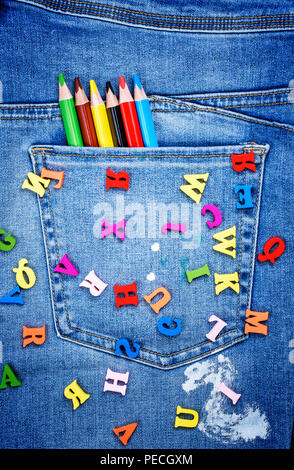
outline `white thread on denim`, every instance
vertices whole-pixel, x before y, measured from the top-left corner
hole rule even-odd
[[[294,79],[291,79],[289,82],[288,87],[289,85],[290,91],[288,95],[288,100],[290,103],[294,103]]]
[[[289,362],[292,364],[294,364],[294,338],[290,340],[289,344],[289,348],[293,348],[289,353]]]

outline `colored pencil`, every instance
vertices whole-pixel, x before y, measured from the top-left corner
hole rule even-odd
[[[104,147],[112,147],[114,146],[108,119],[104,102],[101,97],[94,80],[90,80],[91,105],[90,105],[96,133],[99,144],[99,146]]]
[[[98,142],[92,117],[89,101],[78,77],[76,77],[74,81],[75,93],[75,105],[82,135],[85,146],[94,147],[98,147]]]
[[[106,81],[106,109],[109,122],[114,144],[114,146],[123,147],[128,147],[128,144],[122,119],[120,107],[116,96],[109,81]]]
[[[141,130],[143,140],[145,147],[158,147],[158,144],[151,112],[149,101],[139,78],[137,74],[133,74],[134,86],[134,99]]]
[[[119,103],[123,120],[124,126],[129,147],[144,147],[141,131],[136,109],[135,103],[127,85],[124,77],[120,75],[119,80]]]
[[[59,86],[59,104],[66,134],[68,145],[73,146],[83,146],[83,142],[81,132],[79,125],[77,114],[75,107],[74,100],[70,91],[65,81],[64,77],[62,73],[58,74]]]

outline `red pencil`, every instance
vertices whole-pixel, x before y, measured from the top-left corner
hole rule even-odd
[[[136,109],[135,103],[123,76],[119,77],[119,103],[123,120],[124,126],[129,147],[144,147],[144,145],[139,122]]]

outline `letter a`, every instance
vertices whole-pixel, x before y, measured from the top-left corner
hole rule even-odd
[[[179,188],[194,201],[195,201],[197,205],[201,200],[202,194],[205,188],[207,179],[208,179],[209,173],[204,173],[206,174],[198,174],[184,175],[184,179],[189,183],[191,184],[187,185],[183,185]]]
[[[42,178],[34,173],[30,172],[29,172],[27,176],[29,177],[23,182],[22,189],[27,189],[31,191],[35,192],[41,197],[43,197],[45,193],[45,189],[49,186],[51,180]]]
[[[54,272],[59,272],[65,274],[71,275],[73,276],[77,276],[79,273],[69,260],[67,254],[65,254],[61,259],[57,266],[54,268]]]
[[[190,427],[188,428],[196,427],[198,423],[199,419],[199,417],[198,412],[192,409],[187,409],[180,407],[182,406],[177,406],[176,414],[178,415],[182,413],[187,414],[191,414],[193,417],[193,419],[186,419],[180,418],[176,415],[175,422],[175,428],[180,427]]]
[[[120,441],[125,445],[127,445],[129,439],[134,432],[136,428],[138,423],[130,423],[130,424],[117,428],[113,428],[113,432],[118,436],[119,436]],[[125,433],[121,436],[118,435],[122,432]]]
[[[260,324],[260,322],[268,320],[268,318],[269,312],[255,312],[247,309],[246,312],[246,320],[244,332],[245,334],[252,333],[258,333],[262,334],[266,336],[268,331],[267,326],[262,324]]]
[[[6,389],[9,384],[12,387],[16,387],[21,385],[21,383],[17,378],[12,370],[8,364],[7,363],[4,367],[2,379],[0,386],[0,389]]]
[[[16,294],[20,294],[20,287],[18,286],[0,298],[0,303],[5,304],[17,304],[22,305],[24,304],[23,299],[21,295],[14,295]]]
[[[234,226],[230,228],[217,233],[213,235],[213,239],[214,238],[221,243],[218,244],[213,246],[213,249],[222,253],[234,257],[232,258],[236,258],[236,226]],[[231,237],[229,240],[227,239]]]

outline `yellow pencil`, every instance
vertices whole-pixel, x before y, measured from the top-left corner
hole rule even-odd
[[[90,105],[96,133],[98,141],[100,147],[114,147],[111,131],[108,119],[105,105],[97,88],[96,84],[94,80],[90,80],[90,85],[91,103]]]

